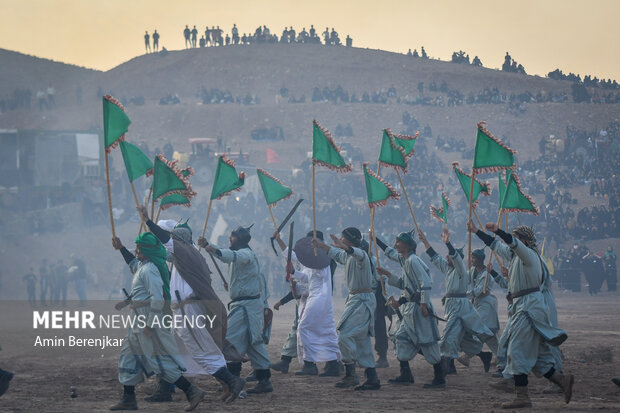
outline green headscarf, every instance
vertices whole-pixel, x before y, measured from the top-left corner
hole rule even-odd
[[[136,244],[139,248],[142,254],[143,254],[158,268],[163,284],[163,295],[165,300],[170,300],[171,297],[170,292],[170,276],[166,262],[167,252],[165,248],[155,235],[147,231],[136,238]]]

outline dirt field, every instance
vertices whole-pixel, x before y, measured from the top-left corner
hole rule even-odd
[[[387,379],[398,375],[398,363],[390,348],[389,356],[390,368],[377,370],[383,385],[380,391],[364,392],[335,389],[335,378],[302,377],[274,372],[272,379],[275,391],[267,395],[250,396],[246,399],[237,401],[230,407],[219,401],[216,382],[208,377],[198,378],[197,383],[208,391],[208,396],[196,411],[221,411],[231,408],[247,411],[399,411],[498,411],[502,402],[511,398],[509,394],[499,393],[488,387],[491,377],[483,372],[481,363],[476,358],[468,369],[457,365],[458,375],[448,377],[448,387],[444,390],[424,390],[421,385],[432,378],[432,367],[419,357],[412,365],[416,383],[412,386],[404,387],[387,384]],[[0,400],[0,410],[7,412],[69,412],[104,411],[119,398],[121,387],[117,380],[117,349],[107,349],[97,356],[78,352],[72,355],[39,349],[35,352],[16,326],[14,314],[3,311],[2,319],[3,333],[1,338],[3,350],[0,354],[0,366],[16,373],[10,389]],[[530,377],[530,394],[536,410],[557,411],[571,411],[620,410],[620,389],[610,382],[611,377],[620,376],[620,334],[617,318],[620,308],[619,295],[607,293],[592,298],[585,294],[557,293],[557,301],[561,326],[567,330],[569,338],[562,347],[565,355],[565,370],[576,375],[573,400],[567,407],[559,394],[542,394],[548,381]],[[275,313],[271,344],[267,347],[272,360],[279,360],[280,350],[292,322],[294,306],[290,304]],[[150,404],[140,400],[150,391],[151,382],[137,387],[140,410],[158,412],[183,410],[185,404],[181,394],[176,394],[174,403]],[[78,398],[70,398],[70,386],[77,386]],[[502,302],[500,309],[500,320],[505,323],[505,306]],[[343,303],[339,301],[336,305],[336,316],[342,312]],[[246,363],[242,375],[248,374],[251,368]],[[293,361],[291,371],[298,369],[298,365]],[[26,310],[27,318],[32,313]]]

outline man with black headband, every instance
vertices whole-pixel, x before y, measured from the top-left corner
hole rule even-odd
[[[367,253],[359,248],[362,240],[361,232],[357,228],[349,227],[342,231],[341,239],[331,234],[332,242],[332,248],[316,238],[312,242],[313,246],[324,250],[335,261],[343,266],[349,292],[343,313],[337,325],[339,333],[338,341],[346,373],[345,377],[340,381],[336,383],[336,387],[343,388],[355,387],[356,390],[376,390],[380,388],[380,382],[376,373],[372,346],[370,337],[374,335],[374,314],[376,302],[372,287],[372,273],[370,261]],[[364,368],[367,379],[362,385],[358,386],[359,381],[355,373],[355,362]]]
[[[467,230],[474,233],[500,256],[509,261],[508,289],[512,300],[512,313],[507,328],[507,361],[504,374],[514,377],[516,397],[512,402],[504,403],[503,408],[517,408],[532,407],[527,389],[529,373],[533,371],[537,376],[542,375],[558,386],[563,391],[566,404],[570,402],[574,380],[573,375],[563,375],[558,369],[552,346],[558,346],[567,339],[566,332],[553,325],[550,315],[550,309],[543,293],[548,273],[537,250],[535,234],[531,227],[521,226],[514,229],[512,235],[505,232],[495,223],[487,223],[485,229],[494,233],[506,244],[504,245],[476,227],[470,219]]]
[[[229,291],[231,299],[229,306],[228,322],[226,338],[236,349],[241,354],[247,353],[259,383],[253,388],[246,390],[249,394],[273,392],[273,387],[270,381],[270,362],[263,335],[264,331],[264,282],[256,256],[249,245],[251,239],[250,228],[240,226],[231,232],[229,239],[230,247],[225,249],[210,245],[202,237],[198,240],[198,244],[211,254],[221,261],[229,264]],[[233,374],[239,377],[243,363],[237,361],[228,362],[228,368]]]
[[[139,321],[128,329],[128,336],[124,339],[118,363],[119,367],[119,380],[124,387],[123,399],[109,410],[138,410],[135,392],[135,386],[144,381],[144,376],[156,374],[165,382],[172,383],[185,392],[189,405],[185,411],[194,410],[207,393],[192,384],[181,374],[186,368],[180,356],[174,336],[171,330],[163,326],[164,322],[165,302],[170,300],[169,273],[166,264],[166,250],[158,239],[151,233],[146,232],[140,235],[136,240],[135,256],[124,247],[119,239],[115,237],[112,241],[113,247],[120,251],[134,275],[129,299],[134,315],[146,319],[146,327],[141,328]]]
[[[244,380],[231,374],[227,369],[226,359],[239,362],[242,358],[230,343],[226,341],[226,308],[211,286],[211,272],[205,260],[193,243],[191,229],[187,222],[179,223],[173,220],[160,220],[157,225],[149,219],[146,207],[140,205],[138,212],[149,229],[165,247],[173,264],[170,279],[170,289],[174,296],[172,299],[174,312],[177,317],[185,316],[195,320],[201,317],[215,318],[213,326],[200,328],[196,325],[184,325],[173,328],[180,341],[180,347],[188,370],[187,375],[213,375],[227,390],[221,397],[229,403],[238,397],[245,384]],[[153,402],[172,401],[169,384],[161,378],[156,393],[145,400]]]
[[[430,272],[427,266],[415,253],[417,245],[410,232],[403,232],[397,236],[394,248],[388,246],[377,237],[377,244],[385,253],[387,257],[399,263],[402,269],[402,277],[396,277],[383,268],[376,268],[380,274],[388,276],[388,283],[403,290],[403,294],[399,300],[393,303],[394,308],[399,308],[403,317],[396,333],[396,343],[397,357],[400,363],[400,375],[388,382],[396,384],[411,384],[415,382],[410,367],[409,362],[420,352],[434,368],[434,377],[432,382],[424,384],[424,388],[445,388],[445,379],[441,363],[441,356],[438,342],[440,338],[437,320],[433,315],[434,311],[431,301],[430,293],[432,286]]]
[[[446,259],[437,254],[431,246],[422,232],[419,233],[419,238],[424,245],[431,261],[445,276],[446,293],[443,300],[445,317],[447,320],[440,343],[440,348],[446,374],[456,374],[456,369],[453,362],[458,356],[459,350],[471,356],[478,355],[482,361],[486,373],[489,369],[493,353],[482,351],[483,342],[494,337],[493,333],[486,327],[467,296],[467,292],[469,285],[469,277],[463,263],[463,253],[452,246],[448,229],[444,228],[441,237],[449,252]]]
[[[497,334],[500,328],[497,307],[497,299],[491,292],[494,284],[493,277],[486,277],[485,260],[486,256],[483,249],[476,249],[472,251],[471,258],[473,266],[469,270],[469,274],[471,285],[471,289],[467,292],[468,296],[472,298],[474,307],[485,325],[493,332],[494,337],[485,342],[493,354],[497,354],[498,344]],[[457,359],[462,365],[469,366],[470,355],[465,354]]]

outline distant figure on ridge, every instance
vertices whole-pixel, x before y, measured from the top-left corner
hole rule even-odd
[[[148,33],[148,31],[145,31],[144,39],[145,43],[145,47],[146,51],[147,54],[151,52],[150,41],[150,37]]]
[[[192,45],[191,44],[190,36],[191,32],[187,24],[186,27],[184,30],[185,47],[187,48]]]
[[[191,42],[192,48],[196,48],[197,44],[197,32],[198,32],[195,25],[191,31]]]
[[[156,29],[155,28],[153,35],[152,34],[153,42],[153,51],[158,52],[159,48],[159,40],[160,36]]]

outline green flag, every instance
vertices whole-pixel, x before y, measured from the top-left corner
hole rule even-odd
[[[507,170],[503,171],[498,172],[498,178],[499,198],[498,205],[502,206],[501,205],[504,196],[506,185],[510,176],[512,172],[512,170]]]
[[[370,169],[368,167],[368,163],[364,163],[363,165],[366,188],[369,207],[372,208],[379,206],[385,206],[388,198],[400,199],[400,194],[395,191],[392,186]]]
[[[289,188],[285,186],[276,178],[267,172],[261,169],[257,169],[257,173],[261,187],[263,191],[267,205],[274,206],[280,201],[288,198],[292,195],[293,191]]]
[[[153,186],[153,193],[152,197],[153,201],[157,201],[162,198],[174,194],[180,194],[186,197],[191,198],[195,195],[189,182],[189,177],[192,173],[191,167],[181,171],[177,166],[175,161],[167,161],[162,154],[156,156],[154,163],[154,174],[152,188]]]
[[[467,201],[469,202],[470,191],[471,185],[471,175],[465,173],[459,166],[459,162],[453,162],[453,168],[459,182],[465,194]],[[482,183],[474,178],[474,182],[472,202],[474,205],[477,201],[477,199],[480,194],[486,196],[490,195],[491,191],[491,186],[489,182]]]
[[[389,128],[383,130],[382,142],[379,157],[379,163],[387,167],[400,168],[403,172],[407,172],[407,162],[414,152],[414,146],[419,133],[417,131],[414,136],[400,135],[396,135],[391,132]]]
[[[173,206],[179,205],[187,207],[191,207],[191,200],[187,197],[179,193],[175,193],[162,198],[159,205],[162,210],[165,210]]]
[[[234,162],[222,155],[218,158],[218,162],[215,175],[210,199],[220,199],[234,190],[240,191],[241,186],[244,184],[245,173],[243,172],[237,175]]]
[[[447,225],[447,215],[448,209],[451,203],[445,192],[442,192],[442,207],[437,208],[432,205],[430,207],[430,212],[432,216]]]
[[[474,151],[473,171],[475,174],[498,171],[504,169],[514,169],[514,155],[516,152],[508,147],[490,133],[485,127],[485,122],[478,122],[477,136]]]
[[[350,172],[352,168],[351,164],[346,164],[340,153],[340,150],[335,143],[329,131],[320,126],[316,120],[313,120],[313,148],[312,159],[314,164],[325,166],[332,170],[336,170],[338,172]]]
[[[504,196],[500,208],[507,212],[518,212],[531,213],[535,215],[539,215],[539,209],[535,206],[531,197],[523,193],[520,181],[518,177],[514,172],[509,177],[507,182]]]
[[[131,122],[129,118],[126,114],[123,105],[115,98],[109,95],[105,95],[103,98],[103,115],[104,137],[104,145],[105,149],[108,153],[117,146],[119,141],[123,141],[126,133]]]
[[[120,141],[120,148],[130,182],[132,182],[143,175],[149,176],[153,174],[153,163],[137,146],[125,141]]]

